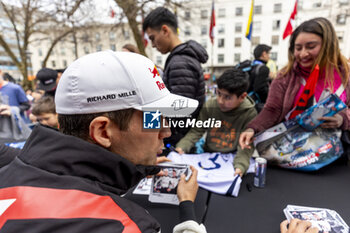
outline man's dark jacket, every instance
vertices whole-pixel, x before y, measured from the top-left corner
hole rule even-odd
[[[164,70],[163,81],[171,93],[176,94],[198,100],[199,104],[197,110],[192,115],[193,119],[197,117],[202,106],[205,100],[205,85],[202,67],[201,68],[201,63],[205,63],[208,59],[208,55],[205,49],[198,43],[192,40],[181,44],[172,50],[166,61]],[[178,129],[172,132],[174,140],[173,145],[186,134],[189,129]]]
[[[266,62],[261,60],[256,60],[253,62],[259,65],[254,66],[250,76],[250,85],[248,89],[248,93],[253,92],[257,93],[259,97],[260,101],[260,103],[266,103],[267,95],[268,97],[269,87],[269,82],[270,80],[269,75],[270,71],[268,67],[266,66]],[[253,94],[252,99],[256,100],[255,96]]]
[[[12,233],[24,232],[28,233],[49,232],[59,233],[74,232],[101,232],[105,233],[112,232],[158,232],[160,227],[157,221],[138,205],[120,196],[140,181],[145,175],[158,173],[158,169],[154,167],[136,166],[127,160],[101,147],[92,144],[75,137],[61,134],[53,129],[40,126],[36,126],[21,152],[11,163],[0,169],[0,201],[8,200],[9,206],[0,217],[0,232]]]

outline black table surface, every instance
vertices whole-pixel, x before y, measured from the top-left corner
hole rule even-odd
[[[161,225],[161,233],[171,233],[174,226],[180,222],[179,217],[179,207],[176,205],[156,203],[152,203],[148,201],[148,195],[137,195],[133,194],[131,189],[124,197],[138,204],[147,210]],[[196,217],[198,222],[201,222],[204,216],[206,208],[207,200],[208,200],[209,192],[203,189],[199,188],[194,205]]]
[[[195,203],[195,211],[198,222],[203,222],[209,233],[279,233],[279,223],[285,219],[283,210],[288,204],[331,209],[336,211],[344,220],[350,226],[350,167],[345,163],[336,162],[315,172],[303,172],[284,169],[276,167],[268,166],[266,177],[266,186],[263,188],[257,188],[253,186],[253,174],[249,174],[244,176],[238,198],[211,193],[200,188]],[[147,195],[134,195],[130,192],[125,196],[148,210],[152,216],[156,218],[161,224],[163,233],[172,232],[172,228],[179,223],[179,217],[178,206],[166,204],[149,203]],[[251,191],[248,190],[247,185],[251,185]]]
[[[289,204],[332,209],[337,212],[349,226],[350,220],[350,167],[344,163],[337,162],[317,171],[308,173],[289,170],[268,166],[266,177],[266,184],[265,188],[257,188],[253,187],[250,192],[247,188],[247,184],[253,185],[253,174],[247,175],[243,180],[240,191],[239,196],[235,198],[212,194],[209,202],[207,215],[204,223],[208,232],[223,233],[231,232],[242,233],[268,233],[279,232],[279,223],[285,219],[283,209]]]

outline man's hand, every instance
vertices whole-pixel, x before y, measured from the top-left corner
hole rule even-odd
[[[159,156],[161,157],[157,157],[157,164],[165,162],[170,162],[172,161],[165,156]]]
[[[197,177],[198,171],[192,166],[190,166],[191,171],[192,169],[192,174],[189,180],[187,181],[185,180],[185,176],[186,175],[182,174],[179,182],[177,188],[177,195],[180,203],[181,202],[186,201],[190,201],[194,202],[197,194],[198,188]]]
[[[329,117],[322,117],[318,119],[324,121],[320,126],[323,128],[340,128],[343,123],[343,117],[341,115],[337,114],[333,115],[335,116]]]
[[[178,147],[177,146],[175,150],[180,154],[184,154],[184,152],[182,148]]]
[[[242,177],[243,175],[243,173],[240,168],[235,168],[235,171],[234,176],[239,175]]]
[[[159,156],[161,157],[157,157],[156,165],[157,164],[165,162],[171,162],[171,160],[164,156]],[[163,170],[160,171],[160,172],[155,175],[157,176],[164,176]],[[153,175],[149,175],[148,177],[147,175],[147,178],[151,178],[152,176]]]
[[[239,143],[242,149],[251,149],[251,148],[250,144],[252,143],[254,135],[255,134],[253,129],[249,128],[247,129],[243,132],[240,134]]]
[[[9,116],[11,116],[11,107],[7,105],[0,105],[0,115]]]
[[[314,227],[311,228],[311,223],[307,221],[303,221],[299,219],[292,219],[289,224],[289,226],[287,229],[288,221],[288,220],[283,221],[280,225],[280,227],[281,233],[317,233],[319,232],[318,228]]]

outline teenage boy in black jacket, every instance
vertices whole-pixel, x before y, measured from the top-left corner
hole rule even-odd
[[[163,78],[165,84],[171,93],[176,94],[198,100],[199,101],[199,105],[196,111],[192,114],[192,118],[197,118],[200,110],[205,100],[205,85],[201,63],[205,63],[208,59],[208,55],[205,49],[198,43],[192,40],[182,43],[178,36],[178,23],[175,15],[167,9],[163,7],[158,7],[148,14],[143,23],[143,29],[148,35],[153,47],[163,54],[166,54],[170,52],[165,64]],[[178,141],[189,131],[189,128],[184,128],[176,127],[172,129],[172,136],[164,141],[175,146]],[[181,108],[181,104],[177,107]]]

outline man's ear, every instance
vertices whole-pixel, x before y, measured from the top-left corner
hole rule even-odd
[[[161,30],[165,35],[169,35],[171,32],[171,28],[164,24],[163,24],[161,28]]]
[[[109,148],[111,146],[112,142],[112,132],[113,122],[108,118],[104,116],[100,116],[95,118],[90,122],[89,129],[89,133],[91,140],[95,143],[96,143],[105,148]]]

